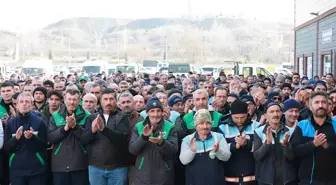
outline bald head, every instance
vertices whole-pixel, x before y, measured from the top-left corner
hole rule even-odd
[[[133,97],[136,111],[140,112],[145,109],[145,101],[143,97],[144,96],[138,95],[137,95]]]
[[[87,93],[83,98],[83,106],[82,104],[83,109],[89,111],[90,113],[94,113],[97,107],[97,101],[98,101],[96,96],[95,95],[91,93]]]

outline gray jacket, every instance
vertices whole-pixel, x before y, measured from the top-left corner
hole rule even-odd
[[[64,128],[66,123],[65,118],[66,120],[67,111],[64,105],[58,112],[54,112],[50,119],[48,126],[48,134],[47,138],[49,143],[54,145],[51,158],[52,164],[52,172],[67,172],[71,171],[86,170],[88,167],[87,149],[83,143],[83,136],[80,128],[84,126],[88,122],[92,122],[95,117],[90,115],[88,116],[89,113],[85,111],[79,106],[76,110],[75,118],[77,123],[75,128],[65,131]],[[55,115],[53,115],[58,113],[64,120],[56,119],[55,121]]]
[[[141,124],[145,125],[149,123],[148,117],[145,121],[137,123],[133,130],[129,148],[130,153],[137,156],[136,161],[135,168],[136,166],[135,184],[140,185],[174,185],[174,164],[176,156],[178,149],[178,142],[176,129],[172,128],[164,141],[161,145],[155,144],[150,142],[148,137],[139,134],[139,125]],[[163,128],[163,120],[161,128],[154,131],[154,135],[158,135],[161,130],[167,133]]]

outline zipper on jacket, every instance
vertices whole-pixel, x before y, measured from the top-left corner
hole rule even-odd
[[[60,142],[59,146],[57,148],[54,153],[54,155],[57,155],[62,145],[62,142]]]
[[[14,153],[12,154],[11,155],[9,159],[9,167],[11,167],[12,162],[16,154]]]
[[[206,152],[205,143],[205,141],[202,141],[203,145],[204,152]]]
[[[163,161],[168,171],[172,170],[170,169],[172,168],[169,168],[168,164],[164,161]]]
[[[311,174],[310,183],[311,185],[313,180],[313,176],[315,165],[315,158],[314,153],[313,151],[313,156],[312,167]]]
[[[144,162],[144,157],[142,157],[140,161],[140,163],[138,169],[141,170]]]
[[[45,163],[43,159],[39,153],[37,151],[36,156],[40,162],[44,167]]]
[[[81,148],[86,155],[87,151],[83,146],[81,143],[80,146]]]

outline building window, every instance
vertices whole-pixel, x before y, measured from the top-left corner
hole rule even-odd
[[[308,78],[312,78],[313,77],[312,73],[313,69],[312,57],[307,57],[307,76]]]
[[[304,62],[303,58],[299,58],[299,72],[300,76],[303,76],[304,74]]]
[[[331,70],[331,56],[330,54],[328,55],[323,55],[324,69],[323,68],[324,74],[326,74],[333,72]]]

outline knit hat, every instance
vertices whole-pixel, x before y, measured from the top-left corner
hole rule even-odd
[[[175,105],[175,104],[179,102],[183,102],[182,98],[178,96],[175,95],[171,97],[168,99],[168,105],[171,107]]]
[[[83,80],[85,80],[87,82],[88,81],[88,77],[84,75],[80,75],[82,76],[79,76],[78,81],[79,82]]]
[[[44,87],[36,87],[33,92],[33,96],[34,95],[36,91],[42,92],[44,95],[46,99],[47,97],[47,89]]]
[[[285,112],[290,109],[293,108],[295,108],[300,109],[301,105],[300,104],[297,100],[293,99],[290,99],[286,100],[283,104],[283,112]]]
[[[147,101],[146,108],[146,112],[149,112],[150,109],[157,108],[161,108],[159,109],[163,110],[163,107],[160,101],[157,97],[154,97],[152,98]]]
[[[280,96],[280,92],[278,91],[273,91],[269,93],[267,97],[268,100],[270,100],[275,96]]]
[[[188,94],[182,97],[182,102],[185,103],[188,99],[192,99],[193,98],[193,94]]]
[[[281,108],[280,104],[279,103],[272,100],[267,100],[267,101],[264,105],[264,112],[267,112],[267,109],[270,107],[276,105],[274,106],[279,106]]]
[[[232,116],[234,114],[247,114],[248,112],[248,105],[244,102],[240,100],[238,100],[234,101],[231,105],[231,112]]]
[[[177,93],[181,94],[182,97],[182,92],[180,90],[176,89],[171,89],[168,94],[168,99],[172,94]]]
[[[253,102],[251,103],[255,104],[255,102],[252,96],[250,95],[244,95],[240,97],[240,100],[246,103],[249,102]]]
[[[194,124],[195,126],[200,123],[205,122],[213,123],[212,122],[212,120],[210,112],[206,109],[201,109],[197,111],[194,116]]]
[[[287,83],[283,83],[280,89],[282,90],[287,87],[291,89],[292,89],[291,84]]]
[[[324,88],[327,88],[327,86],[325,82],[321,80],[320,80],[316,82],[315,82],[314,86],[314,90],[318,85],[322,85],[326,87]]]

